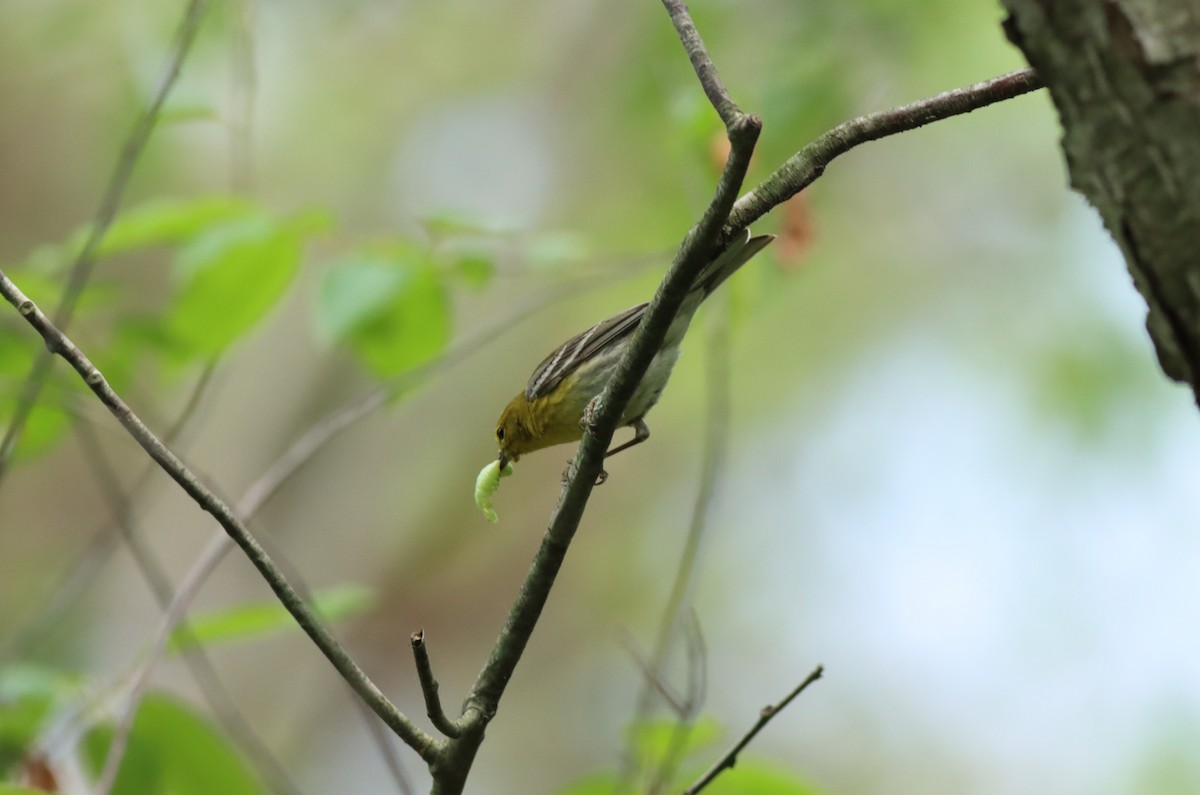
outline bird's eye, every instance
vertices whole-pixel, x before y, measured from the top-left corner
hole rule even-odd
[[[504,438],[504,429],[502,426],[497,428],[496,433],[496,438],[502,441]]]

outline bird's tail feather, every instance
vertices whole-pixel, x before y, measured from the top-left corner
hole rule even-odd
[[[705,298],[743,265],[774,240],[776,236],[767,234],[751,237],[748,230],[745,230],[731,242],[721,254],[701,272],[695,283],[694,289],[701,289]]]

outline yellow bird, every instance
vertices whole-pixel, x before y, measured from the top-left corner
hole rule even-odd
[[[582,419],[588,403],[604,389],[649,305],[643,302],[595,325],[561,344],[535,368],[524,390],[515,396],[503,410],[495,431],[501,470],[523,455],[549,446],[578,441],[583,437]],[[606,452],[607,457],[645,441],[651,435],[644,416],[659,401],[679,354],[679,346],[698,307],[720,284],[775,239],[773,235],[750,236],[747,230],[731,242],[700,274],[685,299],[663,342],[622,415],[621,426],[633,426],[635,438]]]

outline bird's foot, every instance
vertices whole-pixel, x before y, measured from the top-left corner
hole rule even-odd
[[[594,424],[596,417],[599,412],[601,406],[600,395],[596,395],[589,401],[584,410],[579,422],[580,428],[586,432],[590,430]]]

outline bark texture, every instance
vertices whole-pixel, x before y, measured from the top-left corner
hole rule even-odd
[[[1164,373],[1190,385],[1200,405],[1200,0],[1003,0],[1011,15],[1005,24],[1010,39],[1021,48],[1050,91],[1064,130],[1062,144],[1073,187],[1088,198],[1121,248],[1134,281],[1148,305],[1147,326]]]

